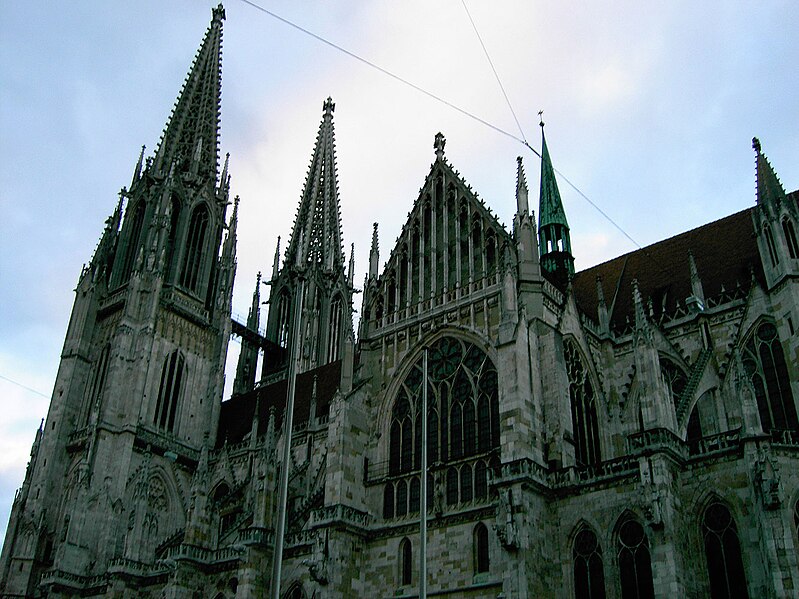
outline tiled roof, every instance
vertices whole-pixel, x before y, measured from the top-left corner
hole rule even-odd
[[[577,273],[572,283],[579,308],[594,321],[598,321],[597,310],[598,303],[596,279],[601,276],[603,293],[609,314],[611,330],[624,330],[628,322],[634,322],[632,282],[636,278],[645,303],[651,299],[655,316],[675,314],[678,302],[683,307],[686,299],[692,295],[688,251],[693,253],[706,300],[734,290],[739,286],[747,290],[753,273],[757,280],[763,285],[764,277],[754,231],[750,208],[716,221],[619,257]]]
[[[248,393],[236,396],[222,403],[217,441],[218,447],[225,443],[237,443],[243,440],[245,436],[251,432],[255,406],[259,405],[259,414],[258,437],[266,433],[270,408],[275,407],[276,426],[280,427],[287,394],[287,378],[277,382],[257,388]],[[341,374],[341,361],[339,360],[297,376],[293,421],[295,428],[308,422],[314,382],[316,376],[316,417],[328,415],[330,401],[339,387]]]

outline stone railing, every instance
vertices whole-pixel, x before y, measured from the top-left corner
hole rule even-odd
[[[188,544],[183,544],[170,548],[165,559],[172,560],[185,560],[208,564],[232,561],[239,559],[242,553],[242,549],[236,546],[230,546],[222,548],[218,550],[212,550]]]
[[[274,530],[261,527],[249,527],[239,532],[239,539],[242,544],[250,545],[271,546],[274,544]]]
[[[669,451],[679,458],[684,458],[686,454],[685,445],[682,439],[669,429],[661,428],[655,428],[629,435],[627,438],[628,454],[634,455],[656,451]]]
[[[546,484],[548,476],[547,468],[535,461],[529,458],[522,458],[511,462],[500,464],[499,472],[494,474],[492,482],[495,484],[501,481],[508,481],[521,478],[525,478],[532,479],[541,484]]]
[[[143,445],[150,445],[162,449],[167,452],[171,452],[179,456],[183,456],[195,462],[199,461],[199,451],[183,443],[173,436],[163,433],[156,433],[143,426],[140,425],[136,427],[136,439]]]
[[[637,458],[630,456],[625,456],[606,461],[593,465],[567,467],[552,472],[550,478],[552,488],[562,488],[574,486],[600,483],[604,481],[617,479],[637,474],[639,469]]]
[[[111,560],[108,567],[108,574],[121,574],[140,577],[152,576],[168,571],[163,565],[157,564],[150,564],[122,557],[118,557]]]
[[[88,439],[91,430],[89,426],[86,426],[71,433],[68,438],[67,445],[67,450],[72,450],[77,449],[84,445]]]
[[[102,591],[107,585],[107,580],[105,575],[86,576],[56,569],[45,572],[40,579],[40,586],[52,586],[56,585],[74,589]]]
[[[722,453],[740,447],[741,439],[741,428],[713,435],[706,436],[694,441],[688,442],[688,452],[691,457],[706,456]]]
[[[799,448],[799,431],[793,430],[772,430],[771,432],[772,442],[777,445],[788,446],[796,448]]]
[[[311,528],[332,523],[341,523],[358,528],[368,528],[372,522],[372,517],[366,512],[341,504],[323,507],[312,511],[310,515],[309,524]]]

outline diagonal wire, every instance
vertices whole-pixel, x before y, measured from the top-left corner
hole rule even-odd
[[[423,94],[482,124],[495,131],[520,143],[526,147],[541,160],[541,154],[527,142],[518,120],[512,108],[494,67],[481,39],[481,44],[492,67],[521,133],[521,138],[499,127],[406,79],[390,71],[295,23],[271,11],[251,0],[240,0],[244,3],[342,53]],[[617,223],[562,173],[557,169],[553,169],[559,176],[610,223],[639,249],[643,248]],[[479,38],[479,34],[470,15],[468,16]],[[464,7],[469,13],[464,2]]]
[[[7,377],[0,374],[0,378],[23,389],[50,400],[50,397],[39,391],[25,385]]]
[[[492,70],[509,109],[514,119],[525,144],[528,144],[522,128],[522,127],[512,106],[508,96],[482,38],[467,6],[465,0],[461,0],[462,4],[482,48]]]

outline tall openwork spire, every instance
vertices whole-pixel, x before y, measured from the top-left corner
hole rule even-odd
[[[212,12],[212,20],[194,60],[164,131],[156,154],[155,165],[157,173],[166,174],[175,161],[180,172],[187,172],[203,178],[211,178],[215,181],[217,176],[221,94],[221,68],[222,22],[225,18],[225,12],[221,2]]]
[[[556,180],[554,170],[548,150],[544,130],[543,119],[540,123],[542,131],[541,172],[539,209],[539,248],[542,267],[547,271],[553,274],[559,279],[565,280],[574,275],[574,260],[571,252],[569,228]]]
[[[323,104],[323,116],[318,133],[313,154],[286,254],[286,264],[301,264],[307,267],[314,265],[327,269],[337,271],[343,268],[345,260],[342,247],[342,236],[341,232],[333,117],[335,105],[332,99],[328,98]]]

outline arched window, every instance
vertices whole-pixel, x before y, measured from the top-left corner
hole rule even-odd
[[[487,470],[485,462],[481,460],[475,464],[474,484],[475,488],[475,499],[480,500],[486,499],[488,495],[487,488]]]
[[[772,267],[777,265],[779,262],[779,258],[776,249],[773,236],[771,229],[768,225],[764,225],[763,229],[770,260]]]
[[[125,253],[124,259],[122,264],[121,281],[125,281],[129,278],[138,255],[146,208],[146,203],[143,201],[139,201],[133,210],[132,218],[128,229]]]
[[[209,224],[209,216],[208,211],[204,204],[200,204],[193,212],[189,226],[180,282],[181,286],[197,294],[201,280],[201,269],[207,232]]]
[[[341,341],[342,319],[342,304],[340,296],[336,296],[331,304],[328,334],[327,363],[333,362],[338,359],[340,350]]]
[[[782,223],[783,232],[785,237],[788,248],[790,258],[795,259],[799,257],[799,245],[797,245],[797,240],[793,224],[793,223],[787,216],[783,218]]]
[[[571,403],[572,421],[574,432],[576,459],[578,466],[592,465],[599,463],[601,459],[595,395],[590,379],[581,361],[579,351],[575,343],[567,339],[564,343],[564,354],[569,382],[569,390]]]
[[[395,490],[393,484],[389,482],[385,485],[384,489],[383,504],[383,518],[389,519],[394,517],[394,496]]]
[[[427,449],[428,463],[450,464],[457,462],[445,479],[446,505],[454,505],[462,501],[471,501],[478,492],[480,500],[487,496],[487,478],[484,464],[499,448],[499,416],[497,372],[488,356],[471,343],[451,337],[443,337],[432,344],[428,354],[427,425]],[[421,356],[407,374],[398,391],[394,402],[388,434],[389,443],[388,456],[389,476],[403,475],[418,471],[421,465],[422,433],[421,405],[423,386],[423,359]],[[474,468],[481,460],[483,470],[478,473]],[[428,499],[435,491],[431,484],[428,488]]]
[[[407,515],[407,486],[405,480],[401,480],[397,483],[396,490],[396,515],[400,517]]]
[[[651,558],[647,538],[641,524],[632,519],[626,519],[618,529],[617,540],[617,555],[622,595],[622,599],[643,599],[654,598],[654,589],[651,565]]]
[[[95,363],[91,387],[87,399],[83,421],[85,426],[88,423],[95,405],[101,400],[105,385],[107,374],[109,358],[110,345],[106,344],[102,349],[100,355]]]
[[[167,241],[167,251],[166,266],[167,274],[171,273],[173,269],[172,263],[175,258],[176,244],[180,220],[181,207],[181,203],[177,195],[173,194],[171,198],[170,209],[170,224]]]
[[[482,523],[478,523],[475,528],[473,534],[474,573],[477,574],[489,572],[490,566],[490,562],[488,538],[488,528]]]
[[[184,358],[177,349],[167,356],[163,366],[155,413],[154,422],[158,427],[169,432],[173,432],[181,389],[184,369]]]
[[[399,586],[409,586],[412,582],[412,549],[410,541],[405,537],[401,542],[399,548]]]
[[[604,599],[605,595],[604,572],[601,547],[595,534],[591,529],[584,527],[575,536],[573,547],[575,597],[579,599]]]
[[[417,477],[412,477],[410,485],[409,504],[409,513],[415,513],[420,511],[420,479]]]
[[[290,296],[287,290],[284,289],[281,293],[278,301],[277,322],[277,343],[282,348],[287,348],[289,339],[290,321]]]
[[[748,597],[746,581],[736,526],[727,507],[717,501],[709,505],[703,514],[702,529],[710,584],[711,598],[716,599],[739,598],[744,599]]]
[[[284,596],[284,599],[306,599],[306,595],[300,582],[295,582],[289,589]]]
[[[774,323],[763,321],[745,344],[742,354],[743,367],[754,387],[761,423],[766,432],[774,430],[799,430],[796,408],[792,394],[788,372],[782,347]]]

